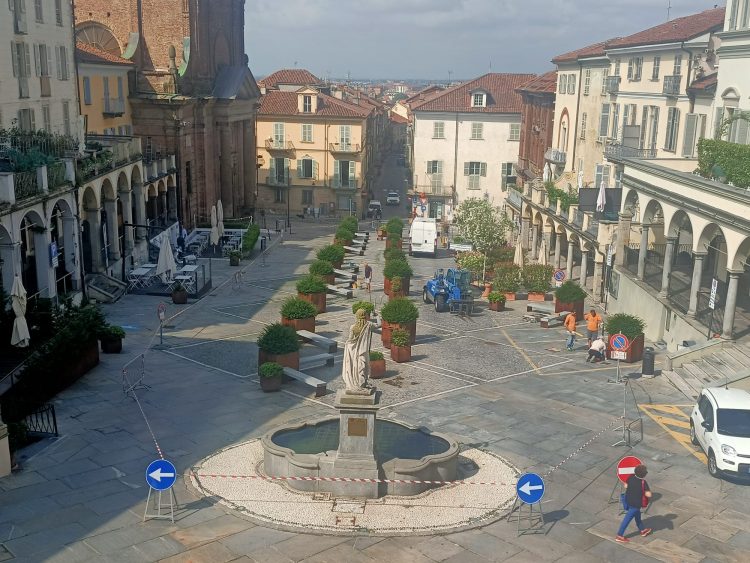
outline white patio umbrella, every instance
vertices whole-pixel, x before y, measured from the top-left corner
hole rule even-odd
[[[577,186],[579,190],[583,188],[584,180],[584,174],[582,170],[578,172],[577,181]]]
[[[519,235],[517,239],[516,245],[513,263],[522,269],[524,265],[524,257],[522,245],[522,240]]]
[[[539,253],[539,261],[538,259],[539,264],[546,266],[548,265],[548,252],[546,240],[543,236],[542,238]]]
[[[212,206],[211,213],[211,228],[209,241],[212,246],[216,246],[219,242],[219,238],[217,222],[217,210],[216,206]]]
[[[599,194],[598,192],[596,210],[600,212],[604,212],[606,201],[606,182],[603,180],[600,185]]]
[[[30,336],[28,326],[25,317],[27,301],[27,294],[20,277],[16,274],[10,295],[12,308],[16,316],[12,330],[11,345],[21,347],[27,347],[29,344]]]
[[[168,283],[168,280],[171,280],[177,269],[168,233],[165,231],[160,237],[160,247],[158,260],[155,275],[161,276],[162,283]]]
[[[219,201],[218,199],[216,208],[217,210],[217,224],[218,234],[219,238],[223,237],[225,233],[224,232],[224,218],[223,205],[220,199]]]

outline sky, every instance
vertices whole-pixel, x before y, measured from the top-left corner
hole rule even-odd
[[[251,71],[259,78],[281,68],[304,68],[321,78],[331,77],[378,78],[447,80],[449,76],[454,80],[469,79],[489,72],[543,72],[554,68],[550,61],[556,55],[613,37],[627,35],[666,22],[668,0],[281,0],[246,0],[245,36]],[[671,0],[671,19],[714,8],[715,1]]]

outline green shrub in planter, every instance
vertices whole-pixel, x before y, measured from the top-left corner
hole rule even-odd
[[[283,374],[283,366],[277,363],[273,362],[265,362],[260,366],[259,373],[260,377],[265,378],[270,378],[281,377]]]
[[[522,273],[523,285],[528,292],[539,293],[544,293],[549,290],[554,269],[550,264],[546,266],[539,264],[532,264],[524,267]]]
[[[515,255],[515,248],[506,246],[503,246],[498,248],[491,251],[488,255],[488,263],[492,263],[494,264],[499,263],[503,264],[508,263],[512,263],[514,259]]]
[[[384,250],[384,257],[387,262],[393,260],[401,260],[406,261],[406,255],[403,250],[395,247]]]
[[[297,297],[288,297],[281,306],[281,316],[291,320],[298,319],[306,319],[315,317],[317,314],[317,309],[313,304]]]
[[[485,259],[484,255],[478,252],[462,252],[457,254],[456,259],[457,266],[461,269],[470,271],[474,279],[481,279],[484,269],[485,263]]]
[[[397,238],[401,238],[404,226],[404,222],[400,218],[394,217],[389,220],[386,224],[386,230],[388,234],[392,234],[397,236]]]
[[[605,327],[607,334],[612,335],[620,333],[626,336],[631,342],[644,333],[645,325],[644,320],[636,316],[624,313],[617,313],[608,317],[605,323]]]
[[[376,351],[370,351],[369,353],[369,357],[370,361],[374,361],[383,360],[384,356],[382,352]]]
[[[502,293],[498,291],[493,291],[488,294],[488,301],[491,303],[500,303],[504,304],[506,300],[504,293]]]
[[[344,227],[348,230],[353,232],[357,231],[359,227],[357,219],[353,215],[345,218],[340,222],[339,227]]]
[[[409,333],[403,329],[399,328],[393,330],[391,334],[391,345],[398,347],[404,347],[409,346],[411,341]]]
[[[341,263],[344,259],[345,255],[345,251],[343,246],[332,244],[334,245],[328,245],[322,248],[318,251],[316,256],[320,260],[324,260],[329,262],[333,264]]]
[[[397,278],[404,278],[413,276],[413,271],[409,264],[406,260],[391,260],[386,263],[384,269],[384,277],[390,280]]]
[[[247,226],[247,230],[243,236],[242,245],[242,252],[247,256],[251,254],[260,235],[260,226],[255,224]],[[225,222],[225,228],[232,228],[227,226],[227,222]]]
[[[339,226],[335,234],[335,239],[343,241],[352,241],[354,238],[354,231],[351,230],[344,226]]]
[[[372,314],[375,308],[374,304],[368,301],[356,301],[352,306],[352,311],[354,315],[360,309],[364,309],[367,314]]]
[[[280,323],[273,323],[265,327],[257,341],[258,347],[265,352],[272,355],[279,356],[295,352],[299,350],[300,344],[296,331],[292,327],[283,325]]]
[[[119,326],[113,325],[106,325],[99,334],[99,339],[124,339],[126,335],[125,331]]]
[[[311,274],[321,276],[326,276],[334,274],[334,268],[331,262],[324,260],[316,260],[310,265],[309,272]]]
[[[325,293],[327,289],[327,286],[324,280],[319,276],[313,274],[309,274],[297,281],[296,288],[298,292],[306,295],[320,293]]]
[[[516,293],[520,287],[520,280],[521,268],[514,264],[504,264],[495,269],[495,276],[493,284],[493,287],[496,291],[504,293]]]
[[[555,296],[558,302],[572,304],[584,300],[588,294],[581,288],[579,284],[572,280],[568,280],[555,290]]]
[[[383,320],[391,324],[405,324],[416,321],[419,316],[419,311],[412,301],[406,298],[400,297],[391,300],[382,307],[380,314]]]

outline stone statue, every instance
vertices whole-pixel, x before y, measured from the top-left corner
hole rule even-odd
[[[370,394],[372,390],[368,383],[370,372],[369,356],[372,334],[372,324],[365,319],[365,310],[359,309],[356,314],[356,320],[351,328],[349,337],[345,345],[342,376],[346,387],[346,392],[350,394]]]

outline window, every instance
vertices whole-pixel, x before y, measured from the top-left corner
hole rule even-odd
[[[609,135],[611,139],[617,139],[619,132],[619,122],[620,104],[612,104],[612,126],[611,131]]]
[[[438,160],[434,161],[428,161],[427,163],[426,172],[430,182],[432,188],[442,188],[442,182],[443,162]]]
[[[44,20],[43,15],[43,0],[34,0],[35,16],[35,21],[42,24]]]
[[[749,122],[745,119],[739,118],[732,121],[728,133],[728,141],[732,143],[743,144],[748,144],[748,128]]]
[[[282,189],[276,189],[275,192],[275,196],[274,203],[284,203],[285,201],[285,196],[286,190]]]
[[[482,176],[486,176],[486,163],[478,162],[464,162],[464,175],[468,177],[468,182],[467,189],[480,189],[480,179]]]
[[[566,94],[567,92],[568,76],[567,74],[562,74],[559,76],[558,93],[561,94]]]
[[[680,111],[676,108],[672,107],[668,109],[667,122],[667,126],[664,149],[673,153],[676,150],[678,133],[679,131]]]
[[[63,25],[63,23],[62,0],[55,0],[56,23],[59,27]]]
[[[303,179],[317,179],[318,175],[318,164],[310,156],[306,155],[301,159],[297,159],[297,177]]]
[[[583,112],[581,115],[580,128],[580,139],[585,141],[586,137],[587,117],[587,113]]]
[[[340,125],[339,128],[339,142],[342,149],[350,150],[351,146],[351,125]]]
[[[124,92],[124,88],[123,79],[122,77],[117,77],[117,83],[118,99],[123,101],[125,96]]]
[[[84,75],[83,79],[83,83],[84,105],[92,105],[91,92],[91,82],[90,77]]]
[[[13,73],[18,79],[19,91],[19,98],[29,98],[29,92],[28,79],[31,75],[31,59],[28,44],[17,42],[11,42],[12,49],[11,53]]]
[[[657,141],[658,130],[659,120],[659,106],[651,106],[650,119],[650,123],[651,129],[650,136],[649,149],[656,149]]]
[[[45,132],[51,132],[51,126],[50,109],[49,105],[42,105],[43,128]]]
[[[472,97],[472,107],[485,107],[485,94],[483,93],[474,93]]]
[[[673,76],[677,76],[681,75],[682,57],[682,55],[675,55],[674,59]]]
[[[682,156],[690,158],[695,156],[696,146],[699,139],[704,137],[705,133],[706,118],[706,114],[693,114],[686,114],[685,129],[682,151]],[[747,124],[745,128],[747,131]]]
[[[658,81],[660,76],[660,57],[655,57],[653,63],[651,80],[656,81]]]
[[[521,129],[521,124],[516,123],[512,123],[510,126],[510,134],[509,141],[520,141]]]
[[[634,57],[629,59],[628,66],[628,72],[627,76],[628,80],[635,81],[639,81],[641,80],[643,57]]]
[[[615,188],[618,189],[622,189],[623,170],[617,170],[616,168],[615,173]]]
[[[274,148],[284,148],[285,144],[285,130],[284,123],[274,123],[273,144]]]
[[[34,45],[34,53],[37,72],[37,76],[49,77],[51,74],[51,66],[52,54],[50,48],[44,44]]]
[[[341,188],[356,188],[356,161],[351,161],[342,160],[334,162],[334,186]]]
[[[36,130],[35,118],[34,109],[22,109],[18,111],[18,126],[22,131],[32,132]]]
[[[312,96],[310,95],[303,95],[303,112],[306,113],[311,113],[312,111]]]
[[[620,76],[621,66],[621,61],[619,58],[615,60],[614,73],[615,76]]]
[[[568,82],[567,93],[570,94],[575,94],[576,80],[576,75],[572,74],[568,76]]]
[[[475,122],[471,124],[471,140],[479,140],[483,139],[483,123],[477,123]]]
[[[302,193],[302,204],[307,205],[309,205],[313,204],[313,190],[303,190]]]
[[[605,138],[608,136],[610,117],[610,104],[604,103],[602,106],[602,110],[600,120],[599,129],[599,133],[598,135],[600,139]]]
[[[586,69],[584,73],[584,83],[583,94],[584,96],[588,96],[590,92],[591,74],[591,69]]]
[[[440,121],[441,122],[433,122],[433,138],[438,139],[445,139],[444,132],[444,122]]]
[[[56,48],[57,54],[57,78],[64,81],[69,79],[69,72],[67,52],[67,48],[64,46],[59,46]]]
[[[274,157],[270,159],[270,177],[269,179],[270,183],[277,185],[287,185],[289,177],[289,160],[282,157]]]
[[[301,142],[312,143],[313,141],[313,124],[302,124],[301,129]]]
[[[516,184],[516,178],[513,167],[513,163],[507,162],[509,163],[501,163],[501,187],[503,191],[506,191],[508,186]]]
[[[603,183],[605,188],[608,187],[608,183],[610,174],[610,165],[597,164],[595,171],[595,188],[600,189]]]
[[[606,68],[602,70],[602,80],[601,91],[603,95],[607,93],[608,89],[607,82],[608,82],[609,72],[609,68]]]

